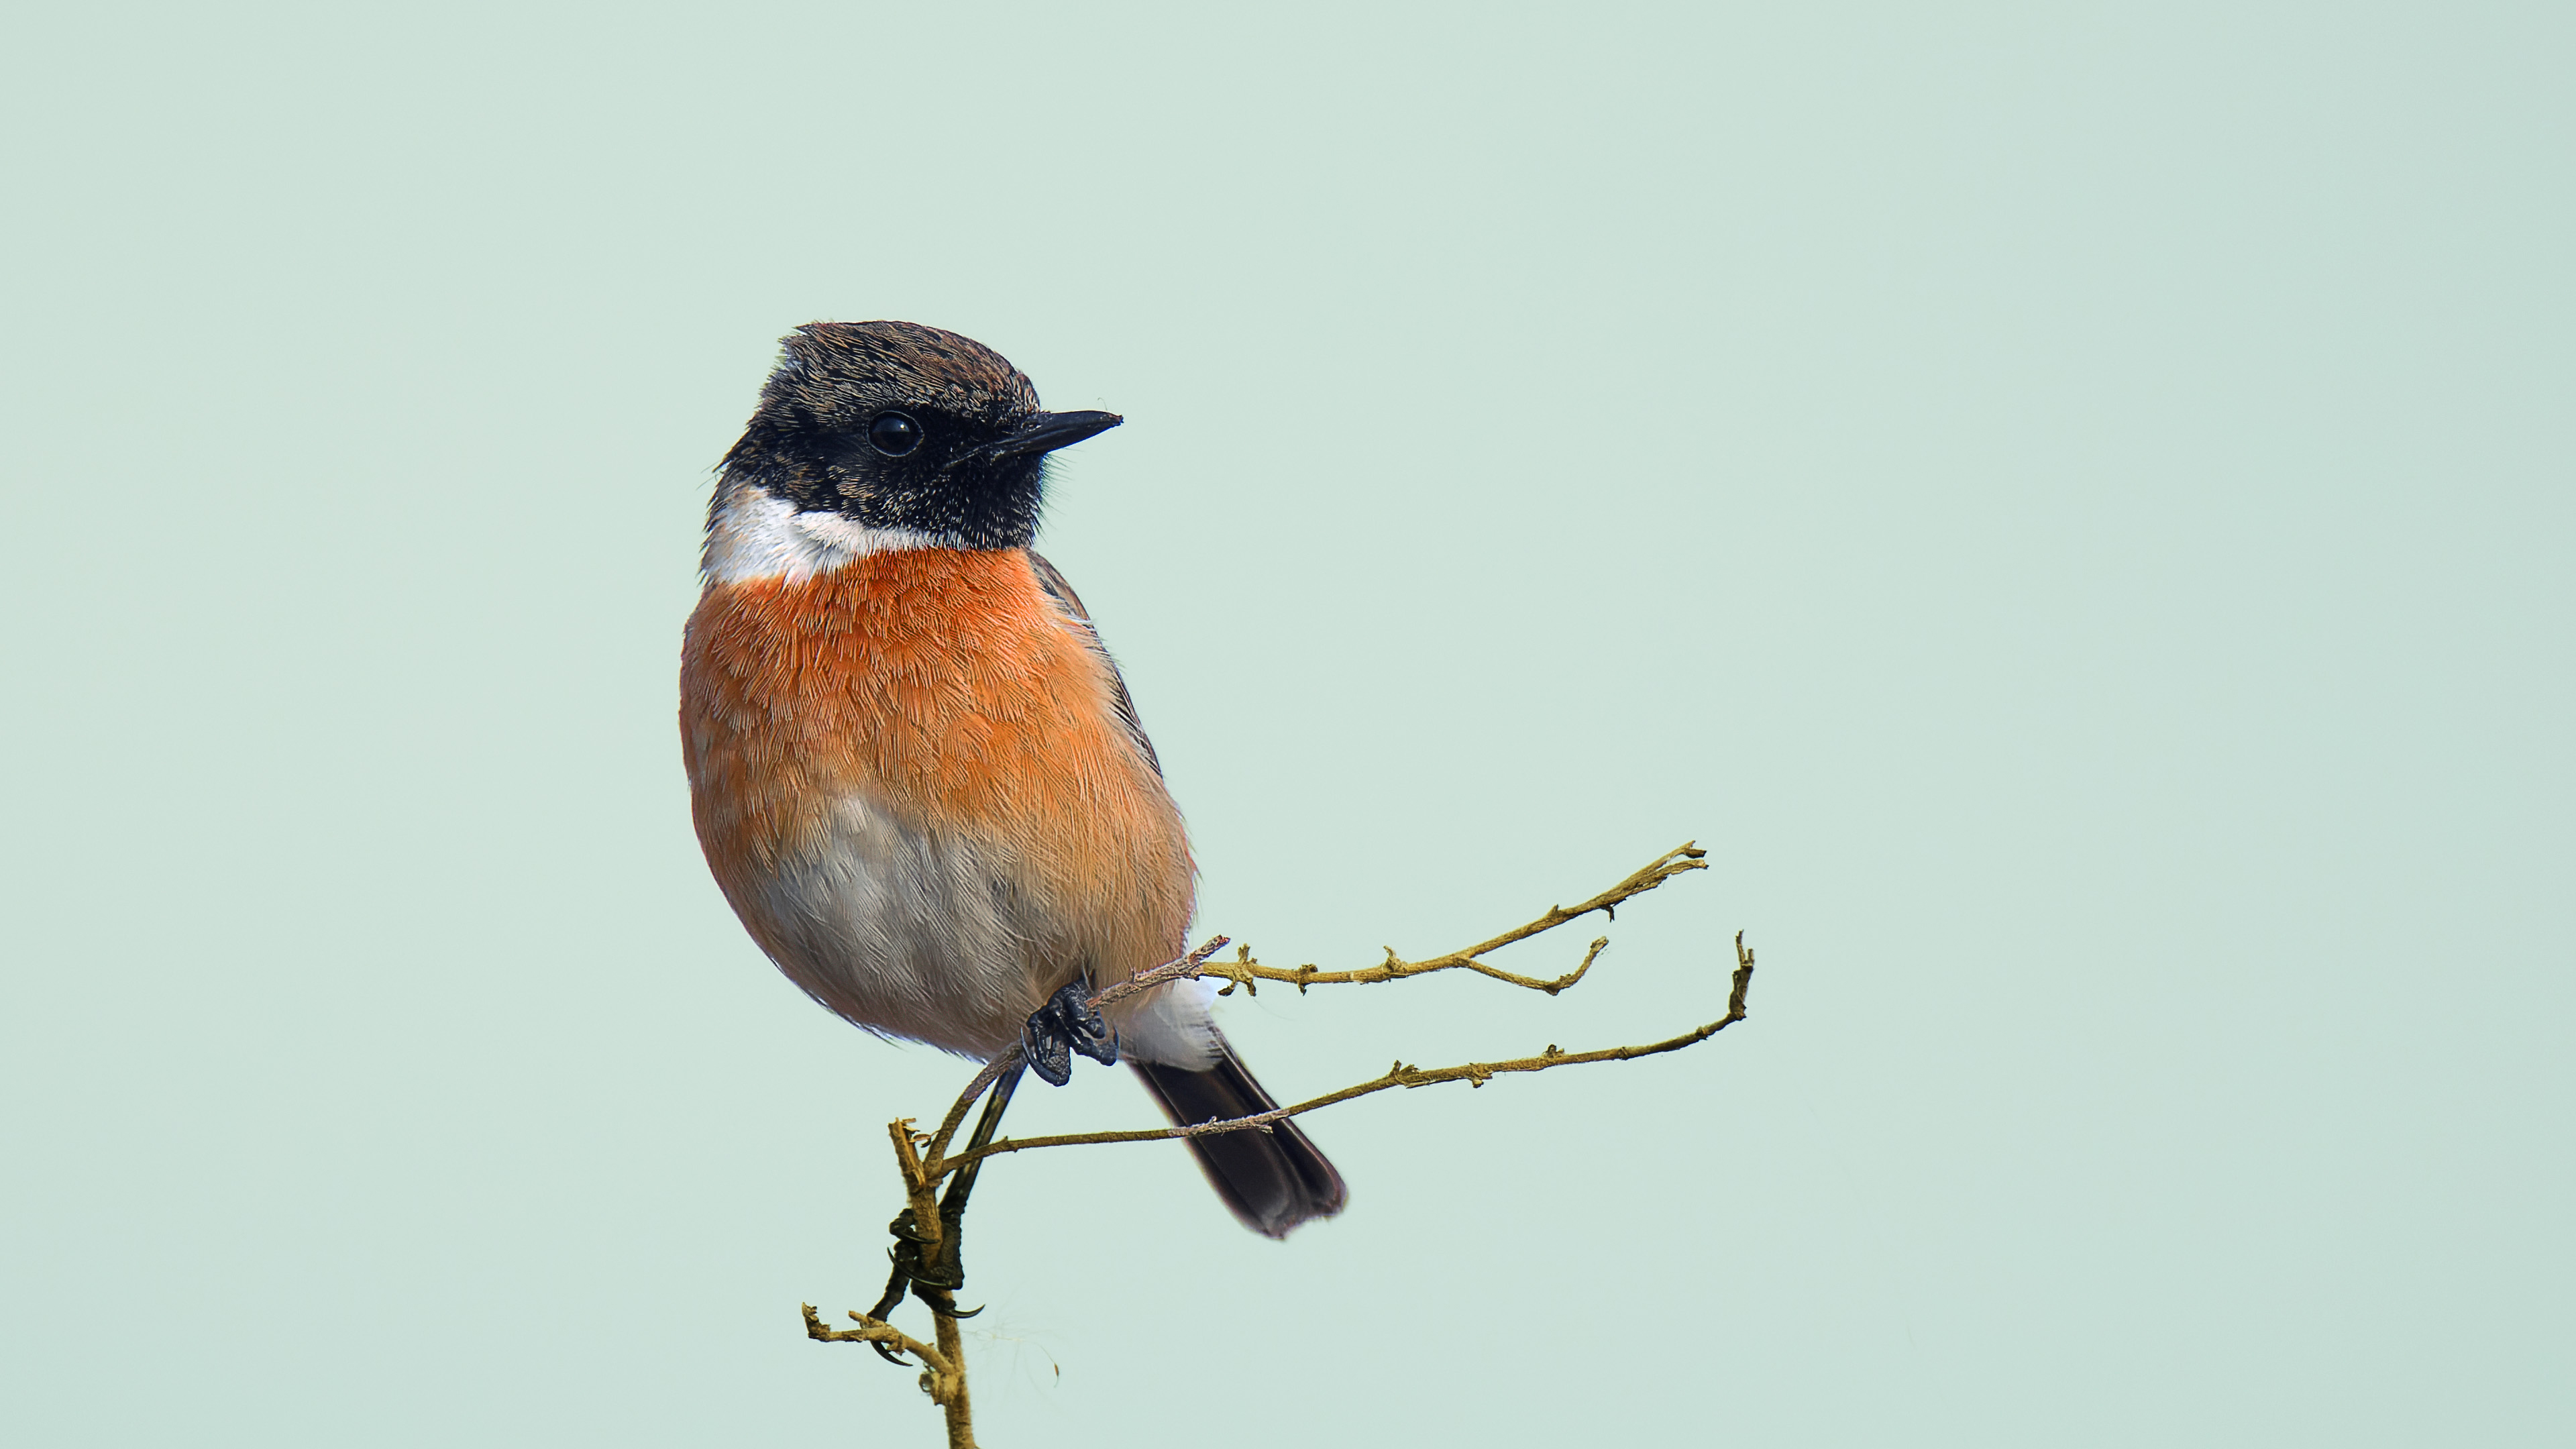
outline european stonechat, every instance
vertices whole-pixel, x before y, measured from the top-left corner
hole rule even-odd
[[[1184,825],[1120,672],[1066,578],[1034,551],[1049,453],[1122,423],[1109,412],[1045,412],[1029,379],[984,345],[929,326],[883,321],[809,324],[790,335],[742,437],[724,457],[705,532],[702,597],[685,630],[680,716],[696,829],[713,874],[750,935],[787,976],[821,1004],[865,1029],[988,1061],[1026,1039],[1040,1074],[1061,1081],[1065,1021],[1079,1021],[1089,993],[1184,954],[1196,872]],[[1070,1044],[1101,1059],[1128,1061],[1175,1124],[1239,1117],[1275,1106],[1211,1020],[1209,988],[1182,981],[1110,1007],[1106,1035]],[[1186,1140],[1219,1195],[1246,1225],[1273,1238],[1344,1206],[1342,1179],[1293,1121]]]

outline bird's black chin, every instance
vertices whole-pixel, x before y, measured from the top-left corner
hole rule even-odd
[[[1043,499],[1044,455],[1031,455],[971,465],[955,495],[963,506],[957,535],[967,548],[1026,548],[1034,542]]]
[[[867,527],[932,535],[951,546],[970,549],[1026,548],[1035,540],[1045,484],[1043,455],[1000,460],[980,459],[963,466],[900,480],[880,480],[873,486],[853,491],[841,500],[840,511]]]

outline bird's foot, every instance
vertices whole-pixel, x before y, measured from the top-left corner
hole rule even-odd
[[[896,1242],[889,1254],[893,1269],[885,1293],[866,1316],[884,1322],[908,1295],[918,1297],[935,1312],[957,1319],[975,1316],[983,1309],[956,1310],[953,1295],[964,1283],[961,1242],[963,1203],[940,1211],[944,1237],[936,1246],[925,1241],[912,1210],[907,1208],[888,1225]],[[870,1344],[892,1363],[902,1361],[883,1344]]]
[[[1100,1011],[1091,1004],[1091,994],[1079,980],[1065,986],[1026,1021],[1022,1043],[1026,1062],[1036,1074],[1054,1086],[1063,1086],[1070,1080],[1073,1054],[1078,1053],[1105,1065],[1115,1065],[1119,1059],[1118,1039]]]

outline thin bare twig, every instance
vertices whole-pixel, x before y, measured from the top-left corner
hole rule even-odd
[[[809,1337],[821,1341],[863,1341],[897,1361],[906,1354],[922,1366],[921,1387],[943,1410],[950,1449],[974,1449],[964,1356],[952,1287],[963,1280],[948,1233],[961,1219],[974,1168],[988,1157],[1047,1147],[1174,1139],[1245,1130],[1267,1131],[1278,1122],[1377,1092],[1464,1080],[1478,1088],[1498,1075],[1657,1055],[1687,1049],[1744,1019],[1754,957],[1739,931],[1727,1012],[1716,1020],[1665,1041],[1569,1054],[1552,1043],[1536,1056],[1423,1070],[1399,1060],[1381,1077],[1289,1106],[1234,1119],[1156,1129],[1056,1135],[987,1141],[1025,1053],[1015,1044],[981,1069],[931,1134],[920,1134],[908,1118],[888,1125],[908,1205],[893,1227],[898,1239],[891,1305],[906,1283],[932,1313],[937,1344],[924,1344],[877,1317],[852,1311],[855,1329],[828,1329],[810,1304],[803,1311]],[[1457,968],[1553,996],[1582,980],[1609,942],[1595,938],[1573,971],[1555,978],[1528,977],[1492,966],[1481,957],[1599,910],[1615,919],[1615,907],[1685,872],[1707,868],[1703,851],[1688,842],[1575,907],[1553,906],[1538,918],[1464,950],[1408,962],[1387,948],[1385,962],[1359,970],[1326,972],[1310,964],[1293,969],[1264,966],[1239,947],[1234,961],[1210,963],[1229,939],[1218,935],[1183,957],[1113,984],[1089,1003],[1101,1008],[1172,981],[1213,977],[1253,992],[1261,980],[1298,986],[1380,983]],[[970,1149],[951,1158],[946,1151],[974,1104],[992,1090],[1005,1094],[978,1127]],[[955,1177],[945,1214],[937,1196],[941,1181]],[[948,1287],[928,1278],[931,1267],[944,1268]]]
[[[1023,1053],[1021,1046],[1014,1045],[986,1065],[959,1096],[933,1135],[924,1141],[922,1156],[925,1163],[935,1167],[942,1162],[942,1154],[976,1101],[1011,1067],[1021,1061]]]
[[[1392,1088],[1415,1088],[1463,1080],[1478,1088],[1497,1075],[1542,1071],[1565,1066],[1629,1060],[1681,1050],[1696,1045],[1744,1018],[1755,956],[1737,934],[1737,958],[1726,1015],[1693,1030],[1659,1042],[1569,1053],[1551,1044],[1539,1055],[1493,1062],[1474,1062],[1428,1070],[1397,1061],[1385,1076],[1289,1106],[1239,1118],[1163,1128],[1054,1135],[997,1141],[983,1149],[943,1161],[938,1169],[949,1173],[987,1157],[1047,1147],[1165,1140],[1265,1128],[1270,1124]]]
[[[919,1342],[890,1324],[853,1310],[848,1315],[859,1327],[839,1331],[825,1326],[813,1305],[801,1305],[808,1338],[823,1342],[851,1341],[865,1342],[896,1354],[910,1354],[922,1367],[918,1387],[944,1411],[951,1449],[976,1449],[967,1412],[967,1391],[961,1346],[952,1314],[936,1314],[934,1321],[946,1351]]]
[[[1240,947],[1236,961],[1207,964],[1206,958],[1227,942],[1219,936],[1188,956],[1139,974],[1102,992],[1093,1004],[1106,1005],[1139,991],[1177,979],[1215,977],[1230,982],[1219,994],[1231,994],[1236,984],[1257,995],[1257,982],[1265,980],[1293,984],[1302,991],[1314,985],[1377,984],[1449,969],[1467,969],[1498,981],[1554,995],[1581,981],[1607,941],[1596,941],[1573,971],[1555,978],[1530,977],[1495,967],[1478,958],[1599,910],[1614,920],[1616,907],[1686,872],[1706,869],[1705,851],[1688,841],[1576,907],[1553,906],[1538,918],[1462,950],[1418,961],[1407,961],[1385,946],[1386,960],[1374,966],[1346,971],[1323,971],[1310,963],[1293,969],[1265,966]]]
[[[1615,920],[1615,908],[1683,873],[1707,868],[1704,851],[1687,841],[1572,909],[1554,905],[1540,917],[1463,950],[1418,961],[1405,961],[1386,946],[1387,961],[1365,969],[1325,972],[1310,963],[1293,969],[1265,966],[1240,947],[1235,961],[1209,965],[1210,958],[1231,940],[1219,934],[1186,955],[1105,988],[1091,1001],[1094,1008],[1105,1008],[1138,993],[1176,980],[1215,977],[1229,982],[1219,994],[1231,994],[1237,984],[1256,995],[1258,980],[1293,983],[1301,992],[1314,985],[1375,984],[1451,969],[1467,969],[1497,980],[1554,995],[1581,981],[1608,943],[1606,936],[1593,941],[1574,970],[1556,978],[1535,978],[1503,970],[1477,958],[1599,910]],[[935,1177],[950,1165],[943,1153],[976,1101],[1023,1053],[1016,1044],[992,1060],[968,1084],[923,1147],[922,1156]]]
[[[924,1390],[938,1396],[931,1386],[933,1376],[953,1374],[954,1368],[947,1356],[930,1346],[913,1339],[891,1324],[853,1310],[847,1316],[859,1324],[858,1328],[846,1330],[829,1329],[821,1320],[815,1307],[809,1304],[802,1306],[808,1337],[817,1341],[852,1341],[882,1344],[901,1354],[911,1354],[925,1369]]]

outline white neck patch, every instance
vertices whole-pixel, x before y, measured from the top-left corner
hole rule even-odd
[[[753,485],[721,491],[710,517],[702,558],[702,571],[709,582],[733,583],[778,578],[794,583],[837,568],[861,556],[890,551],[954,546],[936,536],[909,530],[871,529],[833,512],[799,512],[793,504]]]

